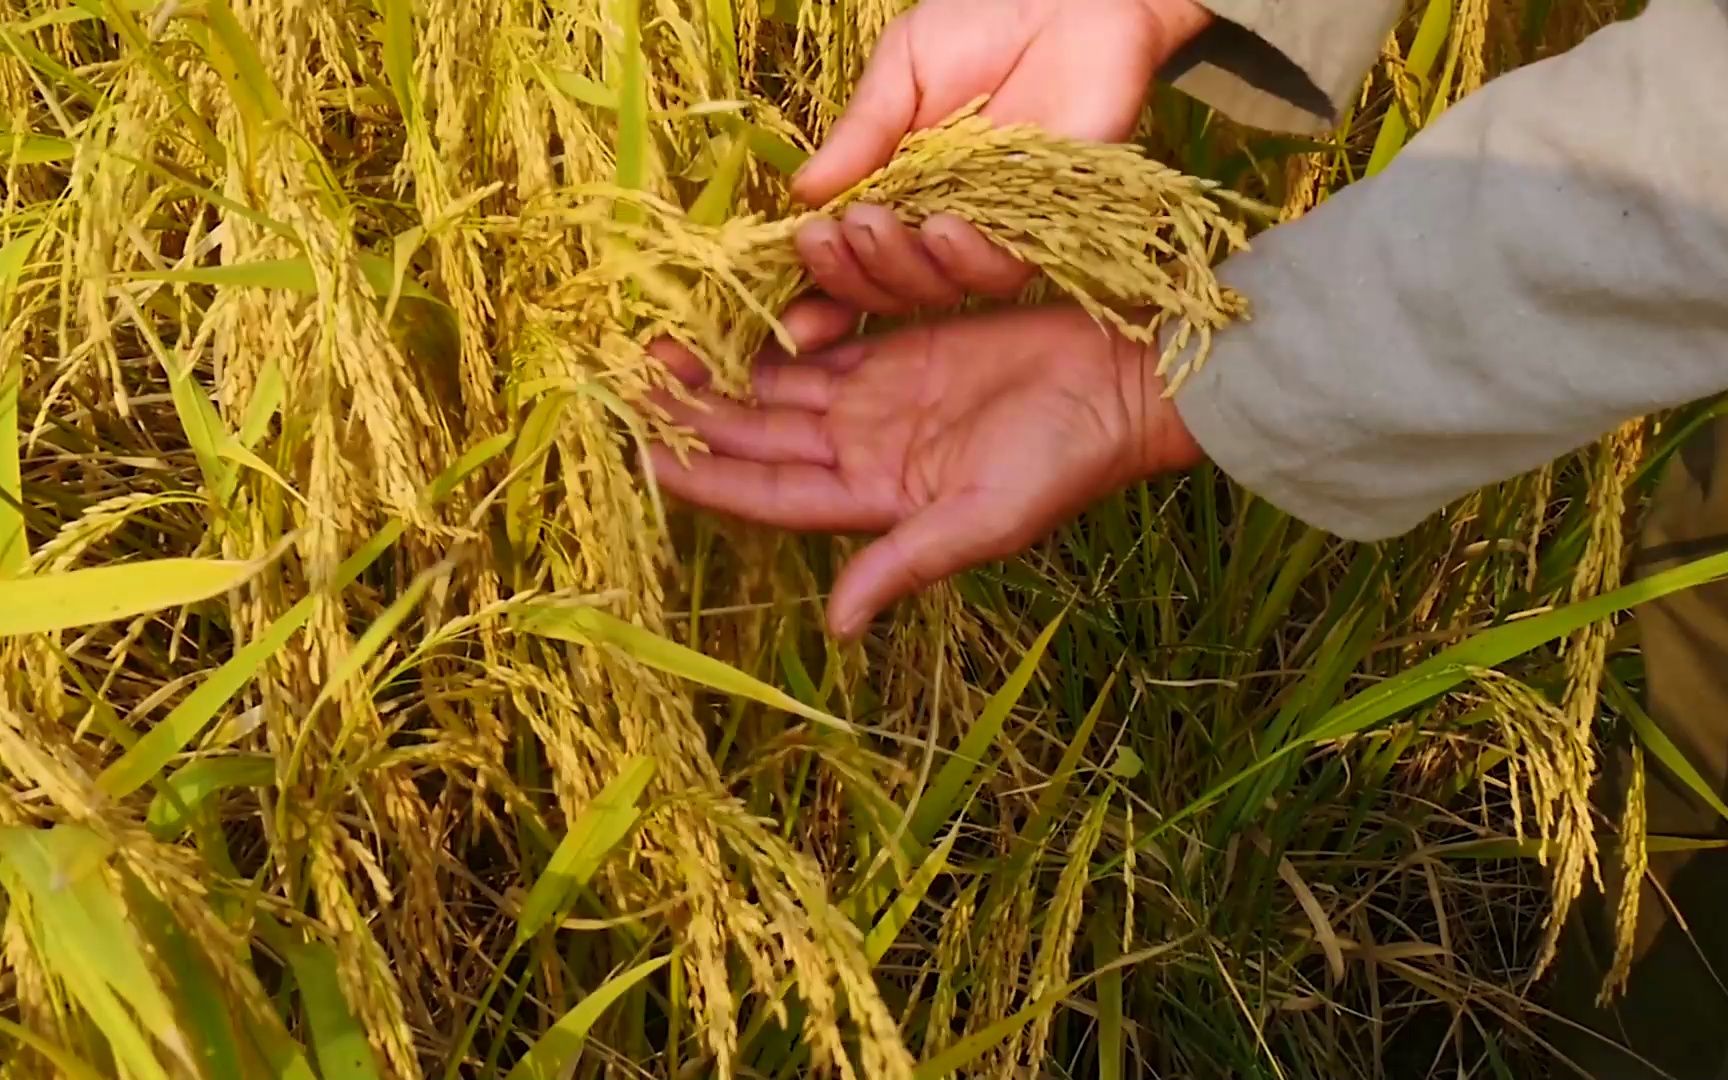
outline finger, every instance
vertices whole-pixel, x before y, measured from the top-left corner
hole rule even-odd
[[[1036,268],[1023,262],[1010,252],[989,240],[972,224],[953,214],[937,214],[927,220],[921,229],[925,247],[946,277],[968,293],[1000,299],[1010,299],[1016,296],[1036,274]]]
[[[800,228],[794,241],[800,256],[823,291],[833,298],[860,310],[878,314],[900,314],[909,309],[909,304],[885,290],[871,279],[860,264],[839,224],[819,217]]]
[[[697,355],[684,345],[670,338],[659,338],[648,344],[646,352],[663,364],[669,373],[687,386],[697,388],[709,384],[712,376],[708,367]]]
[[[891,499],[853,489],[833,470],[816,465],[757,462],[704,454],[692,454],[686,466],[664,446],[651,446],[648,454],[657,479],[665,490],[691,504],[748,521],[792,530],[839,532],[879,532],[893,525],[896,509]]]
[[[859,327],[861,312],[853,306],[827,296],[816,295],[800,299],[788,307],[780,316],[780,321],[801,353],[825,348],[855,333]]]
[[[850,101],[823,144],[792,179],[793,197],[810,206],[820,206],[886,163],[914,122],[918,106],[918,88],[913,68],[909,36],[904,20],[896,19],[884,30]]]
[[[813,413],[824,413],[832,407],[836,394],[836,373],[815,364],[787,362],[757,366],[753,375],[752,390],[757,404],[801,410]]]
[[[838,577],[828,604],[827,622],[831,632],[843,641],[859,637],[875,616],[898,600],[914,594],[958,572],[1013,553],[1014,545],[1003,540],[1004,531],[986,526],[993,512],[981,497],[959,497],[933,503],[909,517],[850,561]]]
[[[867,276],[890,294],[922,307],[951,307],[963,300],[963,293],[924,248],[919,236],[884,206],[856,205],[847,210],[841,223],[844,235]]]
[[[693,402],[680,401],[668,394],[656,395],[656,400],[675,423],[689,426],[713,453],[762,462],[805,463],[826,466],[835,464],[835,452],[822,416],[796,408],[769,408],[748,406],[716,394],[704,392]]]

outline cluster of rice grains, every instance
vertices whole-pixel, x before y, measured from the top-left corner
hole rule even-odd
[[[2,0],[0,104],[5,113],[0,441],[18,449],[22,487],[0,463],[0,497],[21,520],[0,577],[171,555],[273,560],[226,601],[64,633],[0,639],[0,825],[67,825],[92,839],[93,881],[175,1001],[213,991],[232,1015],[244,1075],[286,1045],[273,994],[287,961],[309,995],[320,956],[389,1076],[522,1053],[506,1032],[537,1033],[631,959],[672,952],[657,1035],[676,1052],[685,1016],[710,1069],[731,1076],[746,1020],[776,1017],[800,1030],[814,1067],[873,1077],[908,1077],[913,1066],[846,908],[829,902],[830,872],[852,872],[830,806],[909,771],[853,742],[821,741],[775,712],[742,715],[757,770],[791,747],[819,757],[813,809],[792,833],[752,813],[717,760],[711,721],[742,721],[625,649],[570,644],[511,630],[524,607],[589,608],[744,665],[776,646],[787,613],[760,605],[777,590],[816,591],[799,549],[773,537],[729,532],[723,559],[705,523],[695,580],[681,573],[663,512],[633,466],[637,444],[656,424],[632,403],[660,376],[644,346],[662,333],[687,341],[734,387],[778,309],[800,289],[783,170],[828,124],[895,0],[768,5],[680,0],[217,0],[149,5]],[[879,199],[913,218],[945,210],[982,224],[1100,317],[1143,339],[1171,324],[1170,362],[1242,310],[1208,268],[1243,235],[1217,194],[1126,149],[1064,145],[965,118],[916,140],[847,199]],[[607,784],[644,758],[655,766],[636,829],[593,873],[583,954],[532,949],[508,976],[536,993],[485,1006],[459,1035],[528,914],[522,890]],[[939,591],[908,608],[882,642],[878,722],[910,727],[937,698],[952,717],[977,707],[962,655],[991,649],[952,594]],[[100,995],[15,891],[0,941],[5,998],[29,1031],[100,1061],[115,1015],[90,1013]],[[176,828],[144,815],[159,777],[114,765],[142,734],[162,727],[202,761],[230,763]],[[166,1068],[207,1070],[143,996],[129,999]],[[667,587],[679,579],[733,616],[679,619]],[[15,1069],[54,1071],[36,1052],[18,1052]]]

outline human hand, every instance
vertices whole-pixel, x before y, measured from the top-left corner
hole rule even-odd
[[[793,183],[793,194],[808,205],[821,205],[887,162],[905,134],[934,125],[981,96],[990,96],[982,115],[1001,124],[1031,123],[1053,135],[1095,141],[1119,141],[1132,133],[1157,68],[1213,19],[1196,0],[925,0],[886,29],[844,114]],[[856,205],[838,221],[820,217],[799,230],[797,248],[823,292],[865,311],[896,315],[918,307],[948,307],[970,294],[1007,298],[1029,282],[1033,271],[955,215],[936,215],[914,232],[883,207]]]
[[[700,390],[696,406],[664,394],[657,399],[676,421],[695,430],[712,452],[692,455],[685,465],[665,446],[651,448],[652,464],[662,487],[692,504],[752,521],[795,530],[883,534],[844,567],[829,599],[828,624],[835,636],[855,639],[887,605],[967,568],[1018,553],[1097,500],[1143,477],[1195,465],[1202,456],[1164,392],[1153,352],[1101,327],[1076,306],[1019,309],[853,338],[857,312],[826,298],[796,305],[785,317],[801,346],[798,358],[771,351],[757,367],[752,405]],[[676,371],[692,371],[694,358],[663,344],[658,348]]]

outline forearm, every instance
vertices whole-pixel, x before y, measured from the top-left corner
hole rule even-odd
[[[1211,359],[1179,395],[1176,405],[1202,448],[1241,483],[1300,517],[1351,538],[1374,539],[1397,534],[1461,494],[1544,463],[1599,436],[1619,422],[1728,388],[1728,75],[1728,10],[1707,0],[1655,0],[1646,16],[1602,32],[1570,53],[1503,77],[1448,112],[1378,177],[1344,189],[1307,217],[1268,233],[1223,268],[1222,277],[1250,299],[1256,317],[1222,334]]]

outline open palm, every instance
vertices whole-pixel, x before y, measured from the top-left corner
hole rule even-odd
[[[820,300],[797,319],[810,330],[799,359],[771,358],[758,366],[751,404],[700,391],[695,406],[666,396],[659,401],[678,421],[692,427],[712,451],[681,463],[665,447],[654,450],[655,471],[663,487],[691,503],[753,521],[796,530],[883,534],[844,569],[830,599],[829,626],[840,637],[854,637],[888,604],[963,569],[1019,552],[1098,499],[1152,472],[1186,465],[1198,458],[1140,347],[1102,329],[1077,308],[1028,309],[962,319],[834,344],[856,316]]]

